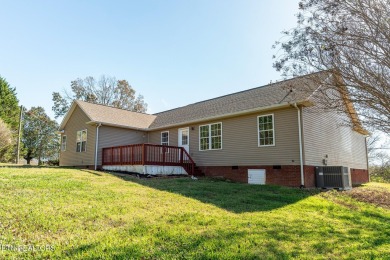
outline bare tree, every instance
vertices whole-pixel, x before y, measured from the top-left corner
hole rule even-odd
[[[52,109],[57,117],[64,115],[68,110],[73,100],[82,100],[93,103],[111,106],[137,112],[146,112],[147,106],[142,95],[135,96],[136,92],[126,80],[118,80],[114,77],[108,77],[103,75],[97,82],[93,77],[87,77],[84,79],[77,79],[71,82],[71,93],[65,91],[63,96],[57,92],[53,92],[53,99],[54,105]]]
[[[279,49],[275,57],[274,67],[286,77],[302,75],[320,71],[327,71],[332,77],[318,77],[318,84],[321,85],[327,100],[323,102],[328,106],[348,113],[362,122],[365,126],[376,128],[390,135],[390,0],[304,0],[299,3],[299,11],[297,15],[297,26],[291,30],[283,32],[284,36],[281,41],[276,42],[273,47]],[[351,109],[352,103],[355,109]]]

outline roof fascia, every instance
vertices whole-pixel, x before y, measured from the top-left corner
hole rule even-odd
[[[78,106],[89,119],[91,120],[91,118],[89,114],[85,112],[83,108],[78,104],[77,100],[75,100],[74,102],[73,100],[71,107],[66,114],[60,125],[59,130],[59,131],[63,130],[68,121],[76,108]]]

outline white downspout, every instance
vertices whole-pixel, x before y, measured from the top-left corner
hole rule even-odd
[[[301,119],[301,112],[299,108],[296,103],[294,103],[294,107],[297,109],[298,113],[298,125],[299,137],[299,141],[300,159],[300,166],[301,184],[301,188],[305,187],[304,186],[304,173],[303,156],[302,140]]]
[[[100,122],[96,127],[96,136],[95,141],[96,139],[95,146],[95,161],[94,170],[97,170],[97,165],[98,151],[98,147],[99,131],[99,126],[100,128],[102,124]]]

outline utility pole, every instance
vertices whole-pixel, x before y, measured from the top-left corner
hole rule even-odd
[[[18,135],[17,148],[17,153],[16,164],[19,164],[20,152],[20,148],[21,132],[22,123],[23,111],[23,107],[21,104],[20,108],[19,123]]]

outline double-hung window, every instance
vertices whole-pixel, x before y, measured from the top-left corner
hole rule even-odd
[[[161,145],[165,145],[168,146],[169,144],[169,132],[167,131],[163,132],[161,132]]]
[[[199,126],[199,143],[200,149],[201,151],[208,150],[213,150],[222,149],[222,123],[213,123],[215,124],[211,124],[203,125]]]
[[[169,146],[169,131],[163,131],[165,132],[161,132],[161,145],[165,146]],[[160,153],[164,153],[162,152],[165,151],[165,153],[169,153],[169,148],[161,148]]]
[[[77,131],[76,144],[76,152],[86,152],[87,136],[87,130],[85,129],[86,130]]]
[[[274,146],[275,144],[274,123],[274,117],[273,113],[268,115],[258,116],[257,121],[258,119],[258,146]]]
[[[62,135],[61,142],[61,151],[66,151],[66,146],[67,136],[66,135]]]

